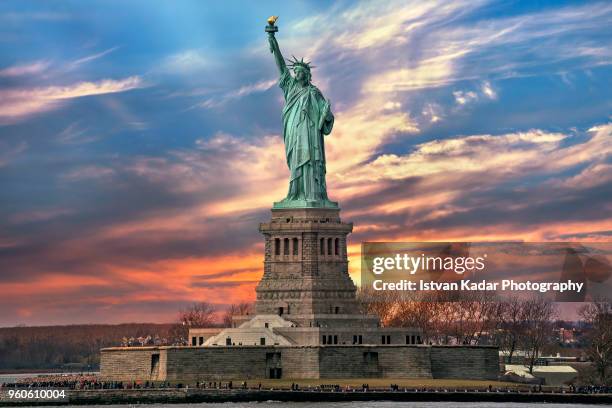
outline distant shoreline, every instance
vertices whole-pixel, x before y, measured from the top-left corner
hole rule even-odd
[[[110,404],[161,403],[182,403],[261,402],[270,400],[288,402],[395,401],[401,402],[418,401],[492,402],[510,402],[529,403],[533,402],[599,404],[612,404],[612,394],[590,394],[511,392],[489,392],[477,391],[459,392],[405,390],[395,391],[300,391],[278,390],[250,390],[235,389],[231,390],[205,389],[142,389],[120,390],[67,390],[65,399],[33,400],[9,400],[6,388],[0,392],[0,406],[89,405],[95,404],[106,405]]]

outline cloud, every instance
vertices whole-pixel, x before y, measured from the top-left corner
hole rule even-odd
[[[595,163],[588,166],[578,174],[562,180],[552,180],[549,184],[553,186],[562,187],[578,191],[584,189],[592,188],[605,183],[612,183],[612,165],[607,163]]]
[[[11,66],[0,70],[0,77],[16,77],[30,75],[34,75],[39,74],[45,71],[49,66],[49,62],[45,61],[37,61],[28,64],[18,65]]]
[[[336,185],[335,180],[345,179],[348,173],[355,167],[367,161],[384,145],[389,142],[396,136],[403,133],[412,134],[418,132],[418,126],[411,116],[405,112],[385,109],[389,101],[377,95],[370,95],[357,101],[355,105],[345,110],[336,113],[336,120],[332,134],[326,140],[326,152],[328,163],[328,172],[332,186]],[[330,186],[330,191],[334,188]]]
[[[68,181],[78,181],[85,180],[100,179],[107,178],[114,175],[115,171],[111,168],[91,165],[78,168],[70,171],[62,175],[61,174],[61,178]]]
[[[59,143],[66,144],[77,144],[86,143],[94,141],[99,138],[93,135],[92,134],[88,127],[84,127],[80,121],[75,121],[70,124],[65,128],[58,134],[56,139]]]
[[[169,73],[180,74],[191,74],[197,71],[200,71],[210,66],[211,62],[208,56],[207,56],[200,50],[194,49],[190,49],[169,56],[161,63],[161,70]]]
[[[67,99],[93,95],[122,92],[140,87],[142,83],[141,79],[137,76],[134,76],[119,80],[106,79],[96,82],[81,82],[73,85],[65,86],[52,86],[44,88],[24,89],[13,90],[11,89],[2,91],[2,95],[6,98],[25,98],[55,100]]]
[[[355,231],[353,240],[430,240],[439,237],[458,240],[490,240],[519,239],[536,241],[562,239],[561,235],[590,231],[604,231],[612,227],[611,223],[602,215],[612,210],[610,204],[600,198],[611,193],[606,160],[612,153],[612,148],[608,141],[612,134],[612,123],[591,128],[585,140],[572,140],[572,136],[538,130],[498,135],[475,135],[422,143],[405,155],[385,154],[349,174],[346,183],[362,183],[369,180],[376,188],[361,192],[346,201],[345,214],[366,228]],[[578,167],[586,166],[576,174],[568,176]],[[368,225],[377,226],[373,230]]]
[[[309,41],[311,49],[333,46],[346,50],[360,52],[366,49],[381,48],[406,44],[407,40],[414,35],[416,31],[421,30],[429,25],[439,24],[453,15],[462,15],[478,7],[482,2],[477,1],[473,2],[459,1],[450,3],[441,1],[420,2],[416,1],[403,2],[399,1],[390,1],[383,4],[372,2],[361,2],[346,10],[327,10],[324,14],[311,16],[297,21],[292,24],[291,30],[298,33],[296,37],[300,36],[304,42]],[[334,25],[328,24],[329,15],[334,15]],[[319,28],[325,24],[328,29],[323,32]]]
[[[435,103],[427,103],[423,108],[421,114],[426,120],[428,122],[432,124],[442,121],[444,115],[441,106]]]
[[[386,92],[407,91],[438,87],[448,85],[451,81],[451,77],[453,70],[451,59],[447,56],[420,61],[416,67],[410,68],[401,68],[394,70],[388,70],[379,74],[374,75],[367,79],[364,85],[364,91],[369,92]]]
[[[262,92],[266,91],[271,88],[279,82],[275,79],[270,80],[266,80],[260,81],[254,84],[245,85],[241,87],[237,90],[229,93],[230,96],[238,98],[242,97],[258,92]]]
[[[114,46],[116,47],[109,48],[101,52],[86,56],[78,59],[70,63],[71,68],[74,68],[78,66],[95,60],[103,57],[113,52],[119,48],[118,46]]]
[[[224,278],[241,274],[249,274],[255,272],[259,272],[250,268],[237,268],[233,269],[224,270],[223,272],[211,273],[210,274],[193,276],[192,279],[195,282],[202,281],[206,281],[211,279]]]
[[[193,286],[199,288],[209,288],[213,289],[220,288],[233,288],[237,286],[248,285],[251,287],[259,282],[255,280],[245,280],[243,281],[204,281],[193,283]]]
[[[207,206],[201,209],[202,213],[211,216],[219,216],[258,209],[267,208],[271,202],[280,200],[284,197],[286,185],[280,174],[288,174],[284,154],[284,148],[280,136],[266,135],[255,141],[240,138],[223,133],[217,133],[214,137],[204,140],[196,140],[198,150],[194,152],[184,151],[175,153],[186,167],[194,169],[198,175],[191,182],[189,187],[187,181],[176,184],[188,190],[196,185],[211,192],[216,191],[221,194],[211,195]],[[259,187],[263,185],[267,187],[263,190]]]
[[[460,107],[469,105],[469,104],[477,102],[482,99],[495,100],[497,99],[497,94],[491,85],[490,81],[485,81],[481,83],[479,90],[473,91],[454,91],[453,94],[456,104]]]
[[[239,99],[255,93],[264,92],[270,89],[277,84],[277,80],[274,79],[270,80],[263,80],[253,84],[248,84],[241,87],[218,96],[206,99],[197,105],[202,108],[217,108],[223,106],[229,101]]]
[[[325,20],[328,14],[312,17],[293,26],[299,32],[288,40],[289,48],[307,49],[306,54],[316,61],[331,54],[331,48],[348,63],[352,60],[357,68],[365,60],[368,65],[363,89],[368,92],[412,92],[430,88],[439,88],[462,80],[475,80],[487,75],[500,78],[509,76],[534,75],[534,69],[579,59],[583,68],[610,63],[612,54],[606,47],[593,46],[587,34],[577,38],[576,33],[598,33],[607,22],[612,12],[612,7],[601,3],[545,10],[540,12],[473,20],[474,16],[485,2],[432,2],[388,2],[383,6],[377,3],[361,3],[335,18],[333,27],[323,34],[318,28]],[[481,89],[488,98],[494,99],[494,89],[485,83]],[[363,49],[368,49],[369,57],[364,59]]]
[[[4,167],[10,163],[23,152],[27,150],[28,146],[26,142],[22,141],[14,145],[10,145],[10,144],[4,141],[0,140],[0,168]]]
[[[610,148],[605,147],[601,132],[611,133],[612,125],[592,136],[587,143],[563,147],[562,143],[569,137],[564,134],[536,130],[498,135],[477,135],[436,140],[417,145],[411,153],[405,155],[389,154],[381,155],[351,173],[353,180],[369,180],[400,179],[411,177],[431,176],[437,174],[449,174],[456,178],[458,174],[471,174],[475,172],[489,175],[486,179],[490,182],[495,174],[507,174],[513,177],[535,171],[559,171],[566,168],[570,168],[582,162],[590,162],[610,152]],[[581,151],[582,160],[578,160],[573,156]],[[593,156],[585,156],[586,151],[592,152]],[[597,148],[603,150],[596,152]]]
[[[115,116],[117,125],[123,125],[123,127],[132,130],[143,131],[149,129],[149,122],[145,120],[139,115],[133,112],[139,107],[128,105],[119,98],[112,96],[110,96],[103,99],[101,103],[107,110]]]
[[[478,100],[478,96],[475,92],[471,91],[456,91],[452,93],[455,98],[455,100],[458,105],[465,105],[471,102]]]
[[[88,96],[123,92],[142,87],[144,82],[137,75],[119,80],[107,79],[95,82],[82,82],[65,86],[53,86],[34,88],[17,88],[0,90],[0,123],[8,123],[20,120],[30,115],[58,108],[62,102],[71,99]]]
[[[39,210],[23,212],[17,213],[10,217],[10,220],[12,223],[19,224],[31,222],[36,222],[45,221],[74,213],[74,210],[63,208],[49,208],[47,209]]]
[[[493,100],[497,99],[497,94],[496,92],[492,87],[489,81],[484,81],[481,86],[481,90],[483,95],[488,98]]]

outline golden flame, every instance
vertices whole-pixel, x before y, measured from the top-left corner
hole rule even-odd
[[[270,16],[267,21],[269,25],[273,26],[277,20],[278,18],[278,16]]]

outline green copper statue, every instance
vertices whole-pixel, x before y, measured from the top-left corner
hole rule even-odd
[[[329,200],[327,195],[325,178],[326,172],[326,166],[323,136],[331,133],[334,121],[334,117],[331,111],[329,101],[325,99],[319,89],[311,84],[311,67],[309,63],[295,58],[286,65],[274,33],[279,30],[275,24],[277,17],[269,17],[267,30],[270,47],[280,73],[279,85],[284,94],[285,104],[282,114],[283,124],[283,135],[287,163],[290,171],[289,191],[286,198],[279,202],[274,203],[274,208],[306,208],[310,207],[327,208],[338,208],[337,203]],[[290,74],[289,67],[293,70],[294,76]]]

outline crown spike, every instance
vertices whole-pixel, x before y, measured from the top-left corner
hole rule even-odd
[[[305,61],[303,57],[299,59],[292,55],[292,59],[286,58],[285,59],[288,67],[292,69],[293,69],[299,66],[303,67],[310,71],[311,69],[315,67],[316,66],[311,66],[309,61]]]

